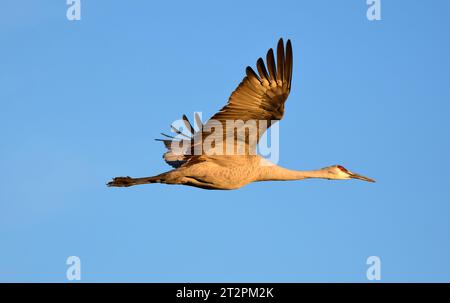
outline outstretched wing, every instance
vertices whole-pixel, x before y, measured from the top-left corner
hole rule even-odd
[[[223,121],[228,120],[241,120],[245,121],[252,120],[279,120],[283,117],[284,111],[284,104],[290,92],[292,76],[292,65],[293,61],[292,48],[290,40],[287,41],[285,53],[283,41],[281,38],[278,43],[277,52],[277,60],[275,64],[274,51],[270,48],[266,55],[267,70],[262,58],[257,59],[257,68],[259,75],[249,66],[246,69],[246,75],[235,91],[231,95],[227,104],[210,119]]]
[[[229,150],[236,151],[236,146],[241,142],[245,147],[245,154],[254,152],[259,139],[274,121],[281,120],[284,114],[284,104],[290,92],[291,87],[293,58],[291,42],[287,41],[285,51],[283,40],[280,39],[277,46],[277,53],[276,62],[272,48],[267,53],[266,59],[267,69],[262,57],[257,60],[258,75],[251,67],[246,67],[246,75],[239,85],[231,95],[226,105],[209,120],[196,132],[187,118],[183,115],[183,120],[190,133],[188,136],[182,134],[179,129],[173,129],[178,136],[174,138],[163,140],[169,151],[164,154],[165,161],[174,167],[180,166],[199,154],[211,154],[212,149],[216,152],[226,154]],[[171,146],[176,139],[177,146],[183,145],[187,147],[181,155],[179,149],[176,153]],[[205,147],[205,141],[208,137],[215,143],[211,146]],[[227,123],[233,123],[233,121],[240,121],[244,124],[235,123],[233,129],[227,128]],[[251,133],[247,128],[253,125],[257,133]],[[243,130],[244,136],[236,135]],[[222,131],[217,131],[219,126],[222,125]],[[199,144],[203,144],[202,148],[198,148]]]

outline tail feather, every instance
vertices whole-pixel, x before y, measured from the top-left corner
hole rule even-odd
[[[161,135],[169,139],[154,139],[162,142],[168,150],[163,156],[163,157],[167,164],[168,164],[174,168],[178,168],[191,158],[193,142],[196,131],[193,125],[189,120],[186,115],[183,115],[182,118],[185,127],[184,128],[188,134],[185,134],[182,127],[177,128],[171,124],[172,133],[173,131],[177,136],[168,135],[161,132]],[[197,126],[200,129],[197,131],[201,131],[203,126],[200,117],[198,113],[195,114],[195,119]],[[174,153],[174,147],[176,148]]]

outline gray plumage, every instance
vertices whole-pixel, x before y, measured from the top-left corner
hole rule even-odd
[[[340,165],[336,165],[313,171],[295,171],[286,169],[271,163],[256,154],[256,146],[264,132],[259,130],[260,123],[265,123],[269,128],[274,121],[278,121],[282,119],[285,109],[285,104],[291,89],[293,65],[293,55],[291,43],[288,39],[285,49],[282,38],[277,44],[277,53],[276,62],[272,48],[267,53],[266,59],[267,69],[262,58],[257,59],[257,65],[258,74],[250,67],[246,67],[246,75],[229,98],[228,103],[209,120],[202,124],[198,115],[195,116],[196,125],[200,128],[197,131],[184,114],[182,118],[187,134],[171,125],[172,131],[178,135],[176,137],[163,134],[167,139],[160,139],[168,150],[164,155],[165,161],[175,169],[156,176],[143,178],[118,177],[109,182],[107,186],[124,187],[142,184],[156,183],[188,185],[208,189],[237,189],[251,182],[264,181],[299,180],[310,178],[335,179],[349,179],[354,178],[374,182],[374,180],[349,171]],[[222,151],[221,155],[211,155],[210,150],[202,148],[200,154],[196,153],[197,144],[201,143],[212,134],[213,123],[218,121],[224,124],[227,120],[256,121],[257,129],[256,138],[251,138],[249,134],[242,138],[235,136],[234,132],[229,134],[224,127],[223,134],[213,147],[217,150]],[[240,142],[246,147],[243,155],[226,155],[227,145],[231,141],[233,150]],[[179,146],[187,146],[182,154],[173,150],[174,142]]]

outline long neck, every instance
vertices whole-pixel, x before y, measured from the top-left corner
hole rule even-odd
[[[275,165],[269,166],[261,166],[259,176],[257,181],[273,181],[296,180],[301,180],[309,178],[316,178],[329,179],[333,177],[325,170],[321,170],[301,171],[291,170]]]

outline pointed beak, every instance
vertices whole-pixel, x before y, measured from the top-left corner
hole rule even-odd
[[[357,179],[369,182],[375,183],[376,181],[373,179],[360,175],[356,173],[351,172],[350,175],[351,178],[356,179]]]

